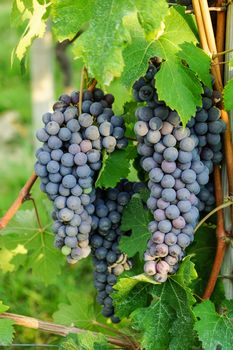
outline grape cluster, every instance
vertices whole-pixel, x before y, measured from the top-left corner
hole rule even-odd
[[[198,155],[203,163],[208,167],[210,174],[212,174],[214,164],[219,164],[221,161],[223,156],[222,151],[222,147],[221,134],[225,131],[226,125],[224,121],[220,119],[221,112],[214,104],[219,101],[220,96],[217,92],[205,87],[202,99],[202,107],[198,107],[195,117],[191,118],[187,125],[191,132],[191,134],[196,136],[198,140]],[[210,211],[215,203],[213,181],[211,176],[209,183],[206,185],[201,186],[201,190],[198,195],[199,201],[199,211]]]
[[[137,122],[135,124],[134,129],[138,143],[138,152],[141,157],[140,164],[149,177],[148,185],[150,196],[147,202],[148,209],[152,211],[155,220],[149,223],[149,230],[152,235],[148,243],[144,257],[145,261],[144,269],[146,274],[153,276],[156,281],[161,282],[166,281],[168,274],[176,272],[179,261],[183,258],[185,249],[193,240],[194,229],[199,217],[199,208],[200,202],[197,197],[202,187],[209,182],[209,168],[202,162],[200,157],[199,140],[192,128],[181,126],[180,119],[177,113],[166,106],[163,102],[158,100],[158,96],[154,84],[154,77],[159,67],[150,65],[146,75],[134,83],[134,95],[137,101],[144,101],[147,105],[139,107],[136,111]]]
[[[102,152],[103,148],[109,153],[113,152],[115,148],[122,149],[128,144],[124,134],[124,125],[123,118],[114,115],[112,108],[114,97],[110,94],[104,95],[103,91],[97,88],[92,92],[87,90],[83,92],[82,105],[82,112],[79,116],[78,106],[79,102],[79,92],[74,91],[71,95],[62,95],[53,107],[54,112],[44,114],[42,118],[45,127],[37,131],[36,138],[44,144],[36,153],[37,161],[35,165],[35,171],[41,181],[41,190],[46,193],[53,203],[54,209],[52,216],[54,220],[55,246],[61,249],[68,262],[73,263],[86,256],[90,253],[89,238],[92,226],[92,216],[94,212],[95,190],[93,186],[93,182],[102,164]]]
[[[103,306],[102,314],[106,317],[111,317],[112,321],[116,323],[120,320],[114,316],[114,309],[111,296],[111,293],[119,275],[126,270],[130,270],[131,263],[124,254],[121,253],[118,246],[121,236],[129,233],[124,232],[120,229],[122,213],[125,207],[129,202],[134,192],[140,188],[140,184],[127,182],[126,180],[122,180],[115,189],[97,190],[95,205],[95,210],[93,218],[93,232],[91,236],[90,243],[92,251],[94,266],[94,284],[97,291],[97,302]]]

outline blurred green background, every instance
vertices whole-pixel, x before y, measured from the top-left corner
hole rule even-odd
[[[1,166],[0,177],[0,216],[2,216],[13,201],[17,196],[20,189],[33,171],[35,131],[33,128],[30,73],[30,54],[26,64],[26,70],[23,74],[20,65],[16,60],[11,67],[11,54],[20,36],[20,29],[12,28],[10,22],[11,2],[7,0],[0,0],[0,40],[1,44],[0,65],[0,84],[1,88],[0,101],[0,162]],[[52,315],[58,308],[58,303],[67,303],[67,293],[73,292],[77,294],[77,300],[79,300],[79,295],[85,291],[86,298],[94,298],[92,282],[92,275],[90,259],[76,266],[69,266],[65,264],[62,273],[53,285],[47,286],[40,282],[31,272],[27,272],[22,268],[16,270],[11,263],[12,254],[4,248],[0,248],[0,298],[5,304],[10,306],[10,312],[36,317],[43,320],[52,321]],[[56,342],[58,338],[52,335],[16,326],[16,332],[14,343],[23,344],[27,343],[46,344]],[[53,42],[53,72],[55,87],[54,95],[56,99],[64,90],[62,73],[55,57],[55,47],[57,43]],[[70,59],[72,72],[73,86],[79,88],[80,62]],[[32,193],[38,204],[39,212],[43,211],[42,200],[47,200],[45,196],[40,192],[38,182],[33,189]],[[26,202],[21,209],[32,209],[32,203]],[[7,346],[7,350],[16,348]],[[66,53],[71,56],[69,48]]]

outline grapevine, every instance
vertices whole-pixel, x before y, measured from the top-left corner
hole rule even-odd
[[[65,91],[41,115],[41,126],[32,134],[37,146],[33,156],[34,170],[15,200],[0,220],[1,238],[1,257],[0,271],[15,272],[15,279],[27,272],[28,282],[18,295],[33,308],[19,314],[24,305],[6,306],[11,299],[5,288],[0,307],[0,346],[24,346],[31,335],[14,329],[15,325],[50,333],[53,337],[35,336],[35,345],[71,349],[86,350],[120,348],[136,350],[212,350],[216,349],[231,350],[233,337],[232,316],[232,269],[230,265],[232,252],[233,186],[233,152],[230,120],[233,107],[232,50],[231,46],[232,4],[223,0],[216,0],[102,1],[82,0],[75,2],[56,0],[50,2],[35,0],[31,2],[13,0],[12,23],[21,31],[21,37],[12,53],[12,62],[20,61],[21,67],[34,64],[35,53],[27,60],[28,52],[34,39],[46,46],[46,40],[54,41],[59,68],[63,76],[64,90],[56,85],[56,91]],[[33,94],[33,111],[39,109],[38,96]],[[36,308],[39,315],[25,316]],[[39,87],[45,77],[37,75]],[[46,310],[40,310],[43,297]],[[32,71],[41,68],[38,61]]]

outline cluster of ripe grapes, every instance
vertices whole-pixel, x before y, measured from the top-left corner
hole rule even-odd
[[[132,264],[127,258],[119,249],[119,242],[122,235],[130,235],[131,232],[124,232],[120,229],[122,213],[125,207],[129,202],[133,194],[140,191],[143,185],[140,183],[133,183],[123,179],[115,188],[104,190],[97,190],[96,196],[94,216],[92,218],[94,223],[93,226],[93,232],[90,241],[94,264],[94,284],[97,291],[97,302],[103,306],[102,314],[106,317],[111,317],[112,322],[116,323],[120,321],[114,314],[114,309],[111,295],[118,276],[123,272],[130,269]]]
[[[103,91],[97,88],[92,92],[87,90],[83,92],[82,101],[82,113],[78,114],[79,92],[74,91],[71,95],[62,95],[53,107],[54,112],[44,114],[42,118],[45,126],[36,132],[37,139],[43,143],[42,147],[38,149],[36,153],[37,161],[35,165],[35,171],[41,181],[41,190],[45,192],[53,203],[54,209],[52,216],[54,220],[55,246],[62,249],[62,253],[67,256],[68,263],[74,263],[90,254],[91,250],[89,246],[89,236],[92,229],[92,216],[94,212],[95,190],[93,184],[97,173],[102,165],[102,150],[104,149],[109,153],[127,146],[127,140],[124,136],[124,122],[122,117],[115,116],[112,107],[115,98],[110,94],[104,95]]]
[[[102,315],[111,318],[113,323],[120,320],[114,316],[114,309],[111,295],[118,276],[133,265],[119,249],[119,241],[122,235],[130,236],[130,232],[123,232],[120,228],[123,210],[130,200],[133,194],[139,192],[145,185],[141,183],[132,183],[124,179],[114,188],[105,190],[95,189],[94,183],[102,166],[102,150],[111,153],[116,149],[124,149],[128,143],[125,133],[124,121],[122,117],[115,116],[112,109],[114,98],[111,94],[104,94],[102,90],[95,88],[94,91],[83,91],[82,102],[79,102],[80,94],[75,91],[70,95],[62,95],[53,107],[53,113],[47,113],[42,116],[44,126],[35,135],[44,144],[36,152],[37,161],[34,169],[41,181],[41,190],[46,193],[53,204],[52,217],[54,221],[55,246],[61,249],[68,262],[73,264],[92,253],[94,265],[94,283],[97,290],[97,302],[103,306]],[[220,118],[220,111],[214,104],[219,98],[217,92],[205,87],[202,99],[203,105],[197,109],[195,117],[190,120],[186,128],[182,127],[178,114],[160,101],[154,85],[156,73],[160,67],[151,64],[145,76],[136,81],[133,87],[134,99],[145,104],[137,108],[136,113],[137,121],[134,126],[136,136],[138,153],[141,157],[140,164],[147,176],[150,195],[147,201],[147,207],[153,214],[154,220],[148,225],[151,236],[144,256],[145,260],[144,271],[158,282],[165,282],[169,274],[177,272],[179,261],[183,258],[185,248],[192,242],[194,230],[201,211],[210,210],[214,202],[213,185],[210,179],[214,164],[218,164],[222,160],[221,143],[221,134],[226,127]]]
[[[200,212],[205,209],[209,210],[214,203],[213,187],[209,183],[209,177],[213,170],[213,164],[218,164],[222,158],[220,134],[225,130],[225,124],[220,118],[220,110],[214,106],[217,94],[205,87],[202,99],[202,107],[197,109],[195,117],[190,120],[186,128],[182,127],[179,116],[176,112],[167,107],[163,101],[159,101],[157,92],[154,86],[156,72],[159,70],[159,66],[150,65],[146,75],[134,83],[134,96],[137,102],[146,102],[145,106],[139,107],[136,111],[137,122],[135,124],[134,129],[138,143],[138,152],[141,157],[140,163],[143,169],[148,175],[148,187],[150,191],[150,196],[147,202],[148,209],[153,213],[154,219],[149,225],[151,236],[144,256],[145,260],[144,271],[158,282],[165,282],[168,275],[177,272],[179,261],[183,258],[185,249],[193,240],[194,229],[197,223]]]

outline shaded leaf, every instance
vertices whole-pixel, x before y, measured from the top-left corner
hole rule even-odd
[[[138,252],[142,260],[143,256],[146,249],[147,242],[150,237],[150,234],[147,227],[149,222],[149,214],[148,210],[144,209],[140,195],[134,195],[129,203],[124,210],[121,223],[121,228],[123,231],[127,231],[131,230],[132,232],[131,236],[123,236],[120,241],[120,250],[127,254],[129,258],[133,256]]]

